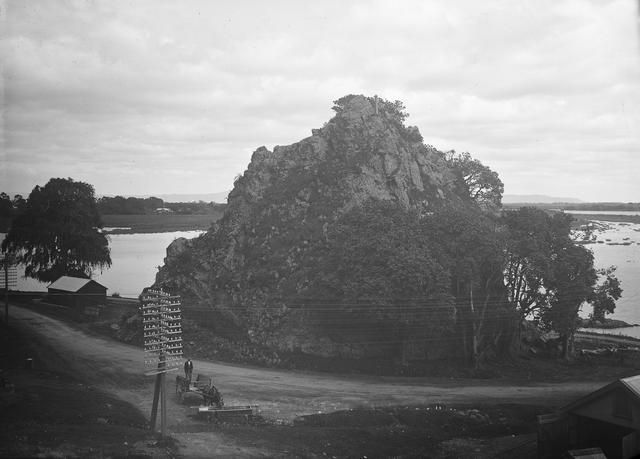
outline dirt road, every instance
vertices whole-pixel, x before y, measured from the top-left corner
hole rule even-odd
[[[194,364],[194,374],[202,373],[213,376],[215,384],[223,393],[227,404],[257,404],[264,416],[289,421],[300,415],[366,406],[441,403],[508,402],[553,405],[563,404],[580,394],[593,390],[602,384],[593,382],[550,384],[535,384],[523,386],[505,385],[495,381],[475,380],[454,380],[430,378],[376,377],[342,375],[338,376],[318,373],[282,371],[230,365],[196,360]],[[73,368],[112,390],[134,394],[141,409],[148,409],[152,395],[146,387],[152,384],[152,378],[146,376],[144,388],[131,389],[143,382],[143,354],[141,349],[85,333],[64,323],[20,307],[12,307],[12,323],[30,333],[34,333]]]
[[[350,408],[401,405],[496,403],[511,403],[559,406],[601,386],[598,382],[516,385],[492,381],[425,378],[377,377],[320,374],[308,372],[279,371],[194,360],[194,372],[213,376],[215,384],[223,394],[227,405],[258,405],[258,411],[263,417],[286,424],[301,415],[331,412]],[[85,333],[67,324],[24,308],[12,306],[10,323],[55,352],[48,357],[50,364],[60,357],[60,363],[101,388],[131,403],[145,413],[150,413],[153,393],[153,377],[143,377],[143,353],[141,349]],[[238,446],[219,441],[226,449],[211,449],[211,442],[217,443],[211,433],[199,434],[192,417],[193,410],[178,403],[177,397],[168,396],[168,430],[193,452],[224,455],[239,452]],[[263,456],[264,452],[242,446],[241,456]],[[168,377],[169,395],[173,390],[173,376]]]

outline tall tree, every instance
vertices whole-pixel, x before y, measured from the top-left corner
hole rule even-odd
[[[19,213],[23,210],[26,205],[26,200],[19,194],[15,194],[12,201],[13,206],[14,214],[18,214]]]
[[[426,225],[431,236],[437,240],[443,252],[442,263],[451,273],[451,291],[455,299],[457,325],[460,331],[465,353],[477,369],[488,351],[499,352],[499,343],[503,331],[500,319],[505,315],[506,295],[503,283],[504,253],[504,237],[497,224],[491,217],[474,208],[458,209],[447,207],[426,218]]]
[[[562,245],[555,247],[552,269],[552,274],[546,283],[546,288],[549,293],[549,307],[542,311],[541,318],[543,323],[560,334],[561,341],[563,345],[563,356],[568,359],[572,348],[574,334],[577,327],[578,314],[582,305],[592,297],[597,278],[597,273],[593,266],[594,261],[592,253],[582,245],[576,245],[568,237]]]
[[[51,282],[63,275],[90,277],[95,268],[102,269],[111,265],[110,251],[107,237],[98,230],[103,226],[97,207],[93,186],[83,182],[76,182],[72,179],[53,178],[44,187],[36,186],[30,194],[23,211],[14,220],[8,234],[2,244],[2,251],[15,254],[19,262],[25,265],[25,275],[46,282]]]
[[[539,209],[531,207],[525,207],[517,210],[504,212],[503,219],[508,235],[506,247],[506,261],[504,275],[504,283],[507,290],[507,298],[514,312],[513,335],[513,343],[518,347],[520,340],[520,326],[527,316],[538,315],[549,303],[549,293],[544,287],[545,281],[551,277],[552,245],[553,235],[550,215]]]
[[[13,213],[13,204],[10,198],[6,193],[2,192],[0,195],[0,216],[5,217],[11,217]]]
[[[614,312],[616,304],[614,303],[622,296],[622,289],[619,281],[615,275],[616,267],[612,266],[605,269],[601,269],[597,271],[598,276],[601,281],[597,284],[591,297],[590,302],[593,308],[592,318],[597,321],[603,322],[606,314],[610,314]]]
[[[485,210],[498,210],[502,205],[502,197],[504,190],[504,186],[497,172],[493,171],[478,160],[472,158],[468,152],[464,152],[459,154],[452,150],[444,154],[445,159],[450,166],[461,175],[462,179],[468,190],[469,197]]]
[[[613,311],[615,300],[621,296],[621,290],[613,268],[598,272],[594,267],[594,258],[592,252],[572,238],[571,229],[572,215],[560,213],[549,214],[537,208],[522,208],[516,211],[505,212],[503,216],[505,225],[509,232],[505,278],[509,301],[517,315],[518,321],[514,325],[517,331],[525,318],[534,317],[544,326],[560,333],[565,358],[569,357],[581,307],[589,302],[602,317],[605,311]],[[604,276],[604,282],[597,284],[598,275]]]

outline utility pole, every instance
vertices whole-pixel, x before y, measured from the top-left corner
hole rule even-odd
[[[166,372],[175,371],[183,362],[181,311],[181,304],[180,297],[171,295],[159,289],[148,288],[144,290],[141,296],[142,305],[145,361],[146,375],[156,375],[150,423],[151,429],[155,430],[158,411],[158,405],[160,405],[160,412],[161,436],[166,437]]]

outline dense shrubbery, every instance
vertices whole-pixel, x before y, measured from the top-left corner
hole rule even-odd
[[[157,209],[163,207],[165,203],[161,199],[152,197],[150,198],[139,198],[131,197],[127,198],[120,196],[114,197],[103,197],[98,200],[98,208],[101,214],[122,214],[131,215],[151,213]]]
[[[212,202],[208,203],[202,201],[196,202],[165,202],[161,199],[155,197],[143,198],[115,196],[116,197],[103,197],[98,200],[98,209],[102,215],[138,215],[151,214],[161,210],[187,215],[201,214],[213,214],[219,212],[225,205]]]

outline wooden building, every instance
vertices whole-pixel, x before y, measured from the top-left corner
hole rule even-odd
[[[640,375],[618,380],[599,389],[564,407],[554,414],[538,416],[538,446],[539,458],[571,457],[566,455],[569,450],[600,448],[608,459],[640,457]]]
[[[48,301],[53,303],[76,308],[82,308],[88,306],[103,305],[106,301],[106,287],[93,280],[67,276],[63,276],[58,279],[48,286]]]

